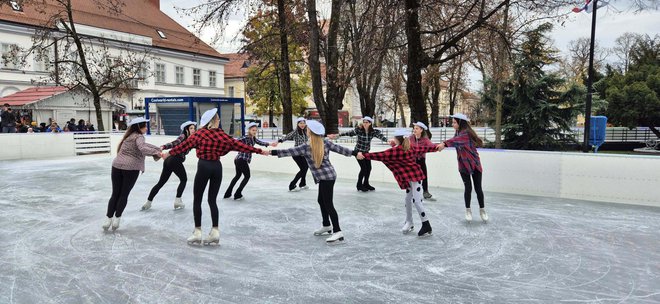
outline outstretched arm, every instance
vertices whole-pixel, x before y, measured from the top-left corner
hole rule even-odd
[[[259,139],[255,137],[254,139],[256,144],[266,147],[270,146],[270,144]]]
[[[308,144],[304,144],[299,146],[287,149],[283,149],[273,150],[270,151],[272,156],[273,155],[278,156],[279,158],[283,157],[294,156],[300,156],[304,155],[307,150],[308,148],[309,150],[309,146]]]
[[[197,133],[194,133],[194,134],[190,136],[184,141],[178,145],[174,147],[169,151],[169,155],[175,155],[188,152],[190,150],[197,145],[198,137]]]
[[[380,140],[384,143],[388,143],[388,140],[383,134],[380,130],[374,130],[374,137],[377,138],[382,139]]]
[[[162,150],[166,150],[171,149],[176,146],[178,145],[185,140],[185,136],[184,134],[180,134],[174,141],[164,144],[161,148]]]
[[[329,150],[339,154],[341,154],[345,156],[349,156],[356,155],[353,150],[347,148],[329,141],[325,141],[329,148]]]
[[[380,161],[391,160],[397,157],[393,147],[384,151],[378,152],[370,152],[362,153],[364,159]]]
[[[295,130],[291,132],[282,137],[277,141],[280,142],[280,143],[288,140],[292,140],[294,137],[296,130]]]
[[[141,153],[145,156],[156,156],[160,157],[161,153],[161,149],[158,147],[154,145],[145,142],[145,140],[144,136],[138,136],[136,139],[136,144]]]

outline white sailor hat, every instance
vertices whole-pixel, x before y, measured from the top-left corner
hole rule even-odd
[[[369,117],[370,116],[366,116],[361,119],[364,121],[366,121],[364,120],[368,121],[373,124],[374,121],[373,118]]]
[[[249,130],[252,127],[258,127],[258,124],[254,122],[251,122],[247,124],[246,123],[245,130]]]
[[[457,113],[453,115],[450,115],[450,117],[462,120],[469,122],[470,120],[465,114],[459,113]]]
[[[180,128],[182,131],[187,127],[191,125],[195,125],[198,123],[191,121],[187,121],[183,123],[182,123],[180,127]]]
[[[413,124],[423,129],[424,130],[428,130],[428,127],[422,122],[417,122]]]
[[[204,112],[200,120],[200,126],[205,127],[213,118],[217,113],[217,108],[213,108]]]
[[[411,134],[409,130],[407,129],[398,129],[394,131],[394,136],[409,136]]]
[[[306,122],[306,119],[302,117],[299,117],[296,121],[296,123],[302,122]]]
[[[128,126],[133,126],[131,125],[142,123],[149,122],[149,119],[147,119],[143,117],[138,117],[133,119],[129,122]]]
[[[325,134],[325,127],[319,122],[315,120],[311,120],[307,121],[307,126],[311,132],[317,135],[322,136]]]

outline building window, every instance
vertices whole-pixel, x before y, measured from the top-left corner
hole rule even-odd
[[[47,49],[45,50],[40,51],[42,52],[35,52],[33,55],[33,63],[34,71],[41,72],[46,72],[50,69],[50,64],[49,53]]]
[[[167,39],[167,38],[165,34],[162,30],[156,29],[158,30],[156,30],[158,34],[161,39]]]
[[[2,43],[0,46],[0,68],[9,69],[17,69],[19,61],[18,57],[18,46],[14,44],[10,44]]]
[[[193,69],[193,85],[196,86],[201,86],[201,70],[199,69]]]
[[[155,66],[155,79],[156,83],[166,83],[166,69],[165,64],[161,63],[157,63]]]
[[[176,69],[176,84],[182,85],[185,84],[184,71],[184,67],[180,66],[177,66]]]
[[[16,0],[11,0],[10,3],[13,10],[14,11],[18,12],[22,12],[23,11],[20,2]]]
[[[148,69],[147,64],[146,62],[142,62],[140,65],[138,72],[138,77],[140,81],[144,81],[147,77]]]
[[[234,97],[234,88],[233,86],[229,86],[228,89],[228,93],[229,97]]]
[[[216,71],[209,71],[209,86],[212,87],[217,87],[216,78]]]

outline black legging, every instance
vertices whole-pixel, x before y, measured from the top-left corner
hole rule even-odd
[[[338,215],[334,207],[333,200],[333,191],[335,180],[319,180],[318,203],[319,203],[323,220],[323,226],[330,226],[330,223],[332,223],[334,233],[341,231],[339,224]]]
[[[109,199],[106,216],[110,218],[115,216],[120,218],[127,204],[128,197],[138,178],[140,170],[125,170],[112,167],[111,173],[112,189],[111,199]]]
[[[169,179],[172,173],[173,173],[179,178],[180,182],[177,191],[176,197],[180,199],[186,187],[187,179],[187,174],[183,163],[186,159],[178,155],[174,155],[164,160],[162,172],[159,180],[156,185],[152,188],[148,197],[149,202],[153,200],[160,190],[165,184]]]
[[[242,191],[248,182],[250,178],[250,169],[249,165],[247,161],[243,159],[235,159],[234,162],[235,164],[236,174],[232,180],[231,180],[230,184],[226,190],[225,197],[231,196],[233,188],[243,174],[244,178],[240,184],[236,191],[236,194],[241,194],[242,196]]]
[[[424,192],[428,192],[428,177],[427,168],[425,160],[425,158],[421,158],[416,160],[417,164],[419,164],[425,176],[425,178],[422,182],[422,185]]]
[[[480,208],[484,208],[484,195],[482,189],[482,172],[475,170],[471,175],[474,182],[474,186]],[[465,188],[464,196],[465,204],[465,208],[470,208],[472,188],[472,183],[470,179],[470,174],[461,172],[460,174],[464,184]]]
[[[299,171],[296,175],[291,183],[295,185],[298,181],[299,179],[300,181],[300,187],[306,186],[306,176],[308,168],[309,168],[306,160],[304,156],[296,156],[292,157],[298,166],[300,170]]]
[[[197,171],[194,181],[193,192],[193,210],[195,225],[195,227],[201,227],[201,218],[202,214],[201,205],[204,191],[206,188],[207,183],[209,183],[208,202],[210,208],[213,228],[218,226],[218,209],[216,201],[220,188],[222,177],[222,166],[220,161],[202,160],[201,158],[198,162]]]
[[[369,182],[370,173],[372,169],[371,160],[365,159],[361,160],[357,160],[360,167],[360,171],[358,175],[358,179],[357,184],[358,186],[365,185],[370,185]]]

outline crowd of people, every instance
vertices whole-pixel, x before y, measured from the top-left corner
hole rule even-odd
[[[73,117],[62,126],[56,121],[49,117],[48,123],[45,122],[39,123],[35,121],[28,115],[21,115],[12,109],[9,104],[4,104],[0,110],[0,133],[49,133],[72,132],[96,132],[94,125],[89,121],[81,119],[77,121]]]

